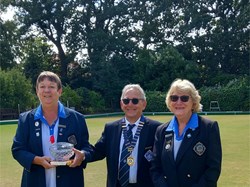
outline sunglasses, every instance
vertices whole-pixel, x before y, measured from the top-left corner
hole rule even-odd
[[[177,102],[179,99],[179,97],[181,101],[184,102],[188,102],[189,98],[189,96],[184,95],[182,96],[172,95],[171,94],[170,99],[172,102]]]
[[[122,99],[122,101],[125,105],[129,104],[129,103],[131,100],[134,105],[135,105],[139,103],[139,100],[144,100],[142,99],[135,98],[131,99],[125,98],[126,99]]]

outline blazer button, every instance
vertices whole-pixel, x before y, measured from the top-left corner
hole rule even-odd
[[[189,174],[187,174],[187,177],[190,178],[192,176]]]
[[[55,177],[60,178],[60,176],[58,175]]]
[[[167,176],[164,176],[164,179],[167,179]]]

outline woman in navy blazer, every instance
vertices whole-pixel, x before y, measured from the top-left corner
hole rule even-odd
[[[201,110],[201,106],[200,102],[201,98],[198,92],[194,86],[190,81],[177,79],[177,80],[173,82],[166,96],[166,102],[167,106],[174,115],[171,121],[157,128],[154,147],[154,158],[152,162],[151,173],[153,182],[155,187],[216,187],[221,170],[222,152],[218,123],[205,118],[198,115],[197,112]]]
[[[12,151],[13,157],[24,167],[21,184],[22,187],[84,187],[83,169],[86,165],[86,163],[82,161],[86,158],[86,162],[90,158],[88,154],[83,154],[82,149],[92,152],[88,140],[89,137],[85,119],[83,115],[62,105],[59,101],[59,98],[62,92],[62,85],[58,76],[51,72],[45,71],[40,74],[37,80],[36,91],[41,104],[35,109],[21,114],[19,118],[16,134],[13,140]],[[68,142],[74,144],[74,155],[70,166],[55,166],[50,163],[53,159],[49,151],[49,146],[56,142]]]

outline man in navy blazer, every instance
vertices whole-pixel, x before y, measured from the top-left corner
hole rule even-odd
[[[154,141],[154,137],[156,129],[161,123],[148,118],[144,117],[142,113],[146,106],[146,99],[145,94],[142,88],[137,84],[128,84],[123,89],[120,103],[121,107],[125,114],[125,117],[116,121],[105,124],[104,130],[101,137],[97,142],[94,147],[94,153],[92,156],[92,161],[100,160],[106,157],[107,167],[107,187],[133,187],[152,187],[153,185],[150,177],[149,170],[151,165],[153,145]],[[136,126],[132,129],[133,135],[133,139],[134,145],[132,145],[132,150],[129,154],[131,159],[123,160],[122,161],[121,154],[124,145],[123,145],[126,140],[125,134],[128,130],[128,124],[133,124]],[[128,162],[125,164],[129,164],[129,172],[128,184],[121,183],[120,164],[121,161]]]

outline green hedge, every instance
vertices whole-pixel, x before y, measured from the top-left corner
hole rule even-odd
[[[206,87],[200,89],[200,94],[202,98],[203,110],[205,111],[209,111],[210,109],[210,102],[213,101],[218,101],[220,108],[221,111],[249,111],[250,107],[250,97],[249,99],[250,93],[249,78],[243,78],[241,79],[235,79],[231,81],[225,86],[223,87],[224,86]]]
[[[146,94],[147,102],[147,106],[145,110],[145,112],[163,112],[170,111],[167,108],[165,103],[166,93],[164,93],[157,91],[146,91],[145,94]]]
[[[210,102],[213,101],[218,101],[219,105],[221,111],[249,111],[250,109],[250,89],[249,82],[250,82],[249,78],[238,78],[240,79],[235,79],[231,81],[226,85],[224,86],[204,87],[200,89],[199,90],[200,94],[202,98],[201,103],[203,106],[203,111],[210,111]],[[145,112],[164,112],[169,111],[166,106],[165,101],[166,93],[155,91],[146,91],[147,102],[147,106]]]

